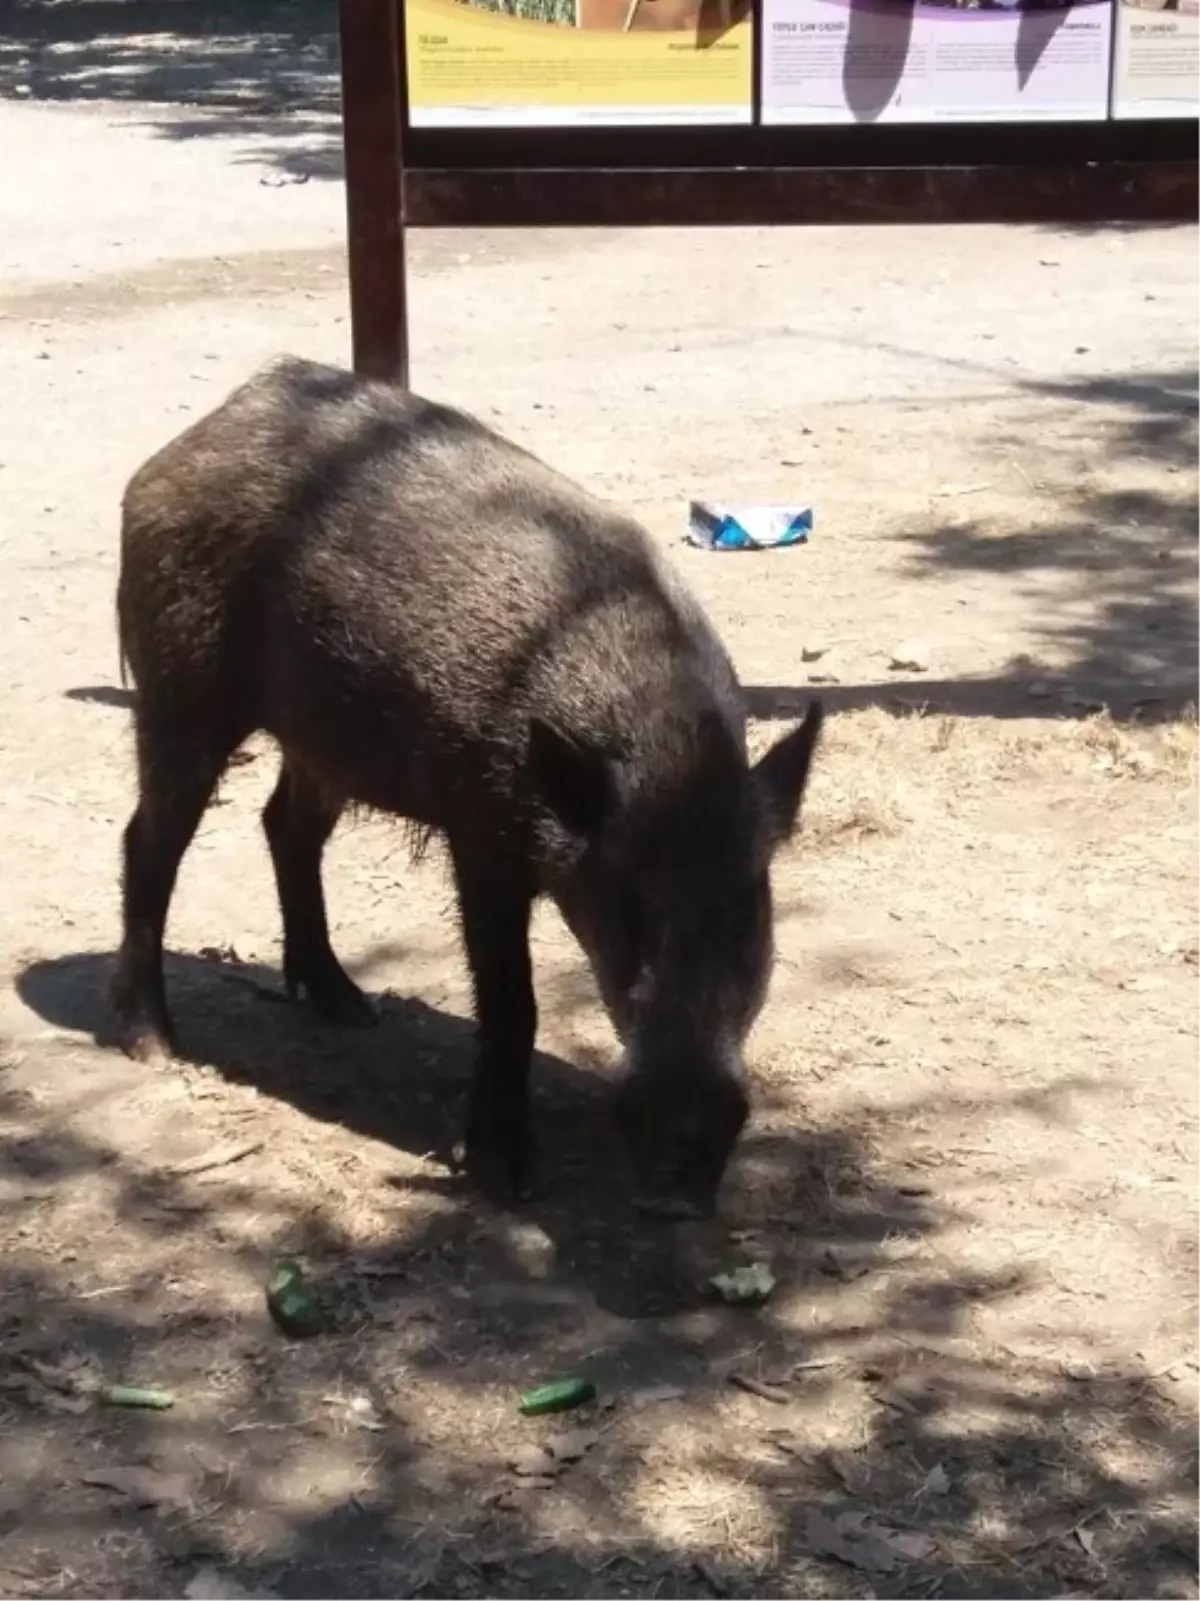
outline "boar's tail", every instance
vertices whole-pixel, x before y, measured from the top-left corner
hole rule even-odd
[[[120,599],[118,595],[116,613],[118,644],[118,662],[120,682],[123,689],[127,689],[129,684],[129,663],[125,645],[124,628]]]

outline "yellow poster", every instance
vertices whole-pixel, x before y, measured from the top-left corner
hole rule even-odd
[[[751,25],[748,0],[406,0],[405,15],[410,123],[415,127],[747,123],[751,120]]]

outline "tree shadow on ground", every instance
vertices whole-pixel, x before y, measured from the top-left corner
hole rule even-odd
[[[398,1209],[391,1230],[351,1246],[316,1162],[303,1190],[285,1187],[269,1149],[226,1176],[165,1164],[149,1144],[140,1157],[52,1121],[14,1146],[0,1204],[29,1220],[0,1282],[0,1517],[6,1538],[0,1573],[6,1594],[177,1594],[207,1564],[234,1586],[286,1596],[608,1596],[1188,1594],[1194,1563],[1195,1422],[1170,1396],[1170,1377],[1140,1367],[1064,1366],[1059,1353],[988,1350],[970,1337],[976,1310],[1026,1293],[1022,1276],[966,1272],[919,1243],[936,1238],[950,1214],[929,1197],[903,1197],[853,1125],[779,1140],[767,1163],[823,1164],[773,1259],[781,1290],[764,1308],[604,1309],[571,1253],[604,1197],[585,1170],[607,1166],[607,1152],[567,1065],[542,1059],[546,1098],[572,1127],[587,1199],[570,1214],[533,1209],[555,1250],[532,1265],[509,1218],[467,1197]],[[217,1025],[245,971],[177,961],[180,1025],[194,1052],[313,1113],[379,1139],[382,1115],[373,1046],[329,1053],[270,1012],[275,1051],[265,1048],[252,1001]],[[277,1222],[280,1242],[301,1243],[331,1319],[321,1338],[289,1344],[272,1329],[262,1309],[263,1252],[236,1228],[246,1209]],[[562,1440],[563,1422],[519,1419],[514,1397],[526,1383],[583,1366],[600,1382],[601,1406],[573,1419],[589,1430],[582,1459],[533,1483],[507,1466],[534,1442]],[[31,968],[20,983],[28,1003],[58,1023],[88,1027],[100,961],[82,956]],[[175,1410],[151,1415],[94,1405],[96,1380],[150,1379],[176,1392]],[[88,1186],[91,1239],[65,1252],[41,1219],[73,1181]],[[419,1020],[395,1020],[388,1051],[418,1101],[422,1064],[406,1038]],[[384,1123],[413,1149],[429,1132],[407,1108],[385,1108]],[[424,1025],[456,1059],[467,1032],[460,1021],[429,1013]],[[32,1121],[20,1094],[0,1089],[0,1120]],[[739,1556],[734,1527],[748,1518],[758,1530],[757,1556]],[[605,1253],[637,1250],[638,1236],[608,1236]],[[675,1467],[681,1453],[691,1465],[686,1503]],[[747,1396],[730,1383],[735,1372],[765,1387]],[[864,1214],[884,1224],[863,1236]],[[678,1247],[658,1245],[660,1267]]]
[[[194,118],[166,117],[152,124],[162,137],[175,141],[216,135],[256,142],[252,161],[274,165],[282,175],[299,180],[342,176],[337,0],[34,0],[10,0],[0,17],[0,95],[22,94],[46,102],[116,101],[142,105],[199,108]]]
[[[284,1103],[320,1123],[333,1124],[409,1159],[408,1167],[392,1178],[398,1189],[465,1202],[473,1192],[452,1170],[451,1153],[461,1131],[474,1047],[471,1021],[386,991],[377,998],[381,1021],[375,1029],[346,1031],[322,1026],[307,1009],[286,1002],[277,973],[215,949],[201,955],[172,954],[165,964],[171,1005],[185,1059]],[[521,1211],[552,1239],[560,1267],[602,1310],[627,1318],[656,1317],[697,1307],[713,1230],[649,1226],[635,1217],[623,1150],[609,1115],[607,1063],[595,1060],[581,1068],[539,1051],[533,1071],[534,1125],[540,1154],[536,1200]],[[766,1134],[744,1143],[739,1156],[740,1184],[785,1214],[804,1207],[814,1178],[855,1166],[855,1158],[819,1130],[797,1129],[788,1141]],[[106,1000],[112,957],[80,953],[32,965],[18,979],[18,992],[31,1010],[61,1028],[83,1031],[107,1047],[115,1043]],[[921,1200],[874,1187],[869,1210],[853,1222],[854,1235],[867,1243],[924,1223]],[[554,999],[556,1012],[587,1004],[587,998],[558,986]],[[369,977],[361,965],[351,969],[360,982]]]
[[[1019,387],[1032,394],[1078,405],[1081,430],[1088,430],[1088,406],[1122,407],[1120,420],[1106,425],[1105,462],[1118,466],[1137,464],[1154,470],[1154,480],[1143,487],[1110,489],[1093,481],[1054,495],[1059,511],[1053,523],[1018,533],[969,519],[908,532],[907,577],[920,581],[955,572],[995,575],[1027,595],[1032,648],[1000,675],[976,679],[895,678],[884,684],[810,686],[756,685],[747,690],[751,711],[760,717],[791,716],[816,691],[833,711],[876,705],[903,713],[925,707],[967,717],[1087,716],[1103,708],[1120,720],[1148,722],[1172,718],[1197,701],[1197,631],[1196,368],[1183,366],[1167,371],[1056,382],[1026,381]],[[1021,427],[989,441],[990,449],[1022,451]]]

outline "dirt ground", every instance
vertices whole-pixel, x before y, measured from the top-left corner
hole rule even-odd
[[[540,1196],[518,1215],[482,1205],[444,1167],[471,1058],[467,991],[442,864],[409,865],[401,831],[375,820],[339,832],[327,863],[335,945],[384,1014],[369,1035],[327,1031],[279,999],[277,910],[257,815],[274,778],[265,745],[234,770],[186,861],[171,922],[170,986],[185,1058],[160,1073],[133,1066],[107,1045],[104,988],[117,935],[117,839],[131,804],[130,740],[113,630],[117,500],[142,458],[274,352],[346,358],[346,294],[327,33],[245,42],[224,107],[203,73],[235,56],[233,37],[116,36],[121,4],[95,2],[97,38],[47,36],[51,8],[26,1],[0,27],[0,561],[0,815],[5,843],[0,914],[0,1594],[62,1596],[1192,1596],[1196,1595],[1196,231],[871,230],[422,237],[414,247],[415,382],[471,409],[642,517],[710,608],[747,683],[758,742],[820,692],[833,715],[801,838],[777,868],[779,967],[751,1053],[758,1102],[715,1230],[672,1231],[636,1223],[604,1098],[617,1053],[577,951],[549,912],[538,918]],[[680,541],[688,497],[811,502],[817,527],[807,547],[756,556],[708,556]],[[289,1343],[267,1319],[263,1284],[282,1255],[302,1257],[330,1315],[328,1333]],[[581,1370],[596,1380],[599,1403],[565,1420],[522,1419],[521,1390]],[[778,1285],[760,1309],[715,1306],[702,1292],[705,1270],[766,1260]],[[170,1387],[171,1411],[106,1408],[95,1388],[116,1380]]]

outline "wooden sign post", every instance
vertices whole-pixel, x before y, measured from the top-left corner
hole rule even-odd
[[[1197,220],[1197,130],[1194,118],[1169,116],[1118,119],[936,122],[867,120],[851,125],[784,125],[763,117],[763,11],[770,0],[740,0],[750,20],[753,58],[745,121],[735,124],[532,125],[529,118],[414,126],[410,113],[405,0],[340,0],[340,18],[351,303],[355,367],[367,374],[408,382],[405,235],[411,227],[725,226],[919,223],[1130,224]],[[628,26],[662,0],[643,0],[624,23]],[[916,7],[922,0],[864,0],[868,3]]]

